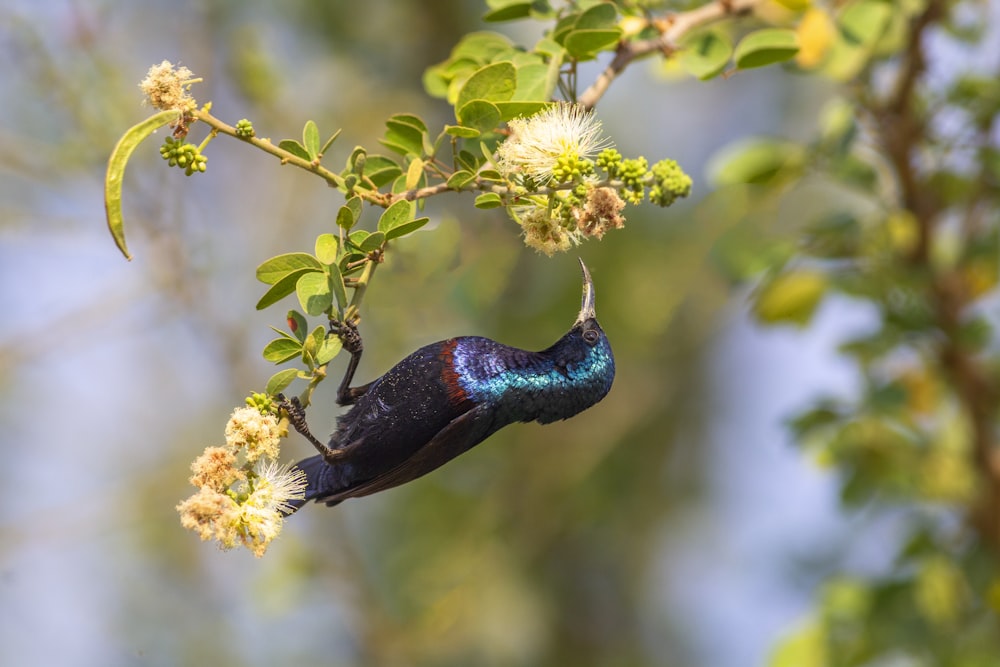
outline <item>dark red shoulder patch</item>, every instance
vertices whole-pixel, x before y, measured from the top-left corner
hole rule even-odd
[[[461,384],[454,363],[454,352],[459,340],[452,338],[442,343],[439,355],[442,365],[441,378],[446,389],[448,399],[452,405],[461,406],[471,401]]]

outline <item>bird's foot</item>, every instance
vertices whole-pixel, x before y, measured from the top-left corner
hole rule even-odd
[[[349,320],[344,322],[334,321],[330,321],[330,333],[336,334],[340,339],[343,345],[343,349],[353,355],[359,355],[363,350],[363,342],[356,323]]]
[[[277,406],[287,414],[290,423],[296,431],[308,440],[326,460],[331,461],[337,457],[336,451],[318,440],[312,433],[306,421],[305,410],[298,398],[293,396],[290,400],[280,393],[277,396]]]

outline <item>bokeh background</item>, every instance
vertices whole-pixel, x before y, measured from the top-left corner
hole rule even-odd
[[[331,230],[342,197],[318,180],[224,137],[210,145],[208,174],[188,178],[163,166],[153,141],[142,145],[126,175],[125,212],[133,262],[122,259],[105,228],[101,186],[107,157],[122,131],[147,115],[137,85],[150,65],[168,58],[206,78],[193,92],[230,123],[247,116],[263,136],[295,138],[310,117],[324,132],[345,128],[328,161],[338,168],[354,144],[374,147],[390,113],[417,112],[433,127],[449,121],[446,105],[423,94],[419,76],[469,30],[484,29],[479,2],[160,2],[7,0],[0,9],[0,308],[0,664],[11,665],[335,664],[340,665],[761,665],[777,639],[802,622],[821,578],[836,567],[879,567],[879,543],[864,536],[893,528],[837,514],[836,481],[792,447],[783,420],[820,391],[850,391],[858,378],[835,354],[836,342],[870,322],[873,314],[843,301],[827,300],[810,329],[760,328],[747,318],[747,291],[733,288],[713,265],[712,250],[738,212],[739,200],[706,201],[709,156],[736,139],[761,132],[804,139],[829,91],[815,81],[765,69],[704,83],[672,78],[653,63],[632,66],[602,101],[597,112],[622,154],[676,158],[696,180],[692,199],[669,209],[632,210],[626,229],[551,260],[526,249],[503,212],[475,210],[470,195],[439,197],[426,207],[434,224],[395,246],[367,297],[362,327],[367,349],[357,380],[369,381],[421,344],[458,334],[483,334],[520,347],[543,349],[566,330],[579,307],[579,254],[592,269],[598,292],[598,313],[615,349],[619,369],[613,391],[601,405],[565,423],[514,425],[441,470],[402,488],[332,509],[310,506],[295,516],[261,561],[244,551],[221,552],[181,529],[174,506],[190,493],[188,463],[207,445],[220,442],[228,413],[274,372],[259,354],[285,310],[254,311],[263,287],[252,278],[257,263],[278,253],[311,249],[315,235]],[[309,418],[315,431],[333,429],[333,388],[323,387]],[[287,456],[310,455],[308,443],[293,437]],[[508,33],[530,43],[535,27],[514,25]]]

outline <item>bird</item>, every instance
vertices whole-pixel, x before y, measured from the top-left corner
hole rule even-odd
[[[306,477],[305,497],[289,501],[288,515],[311,501],[333,506],[349,498],[362,497],[407,483],[432,471],[465,452],[508,424],[535,421],[545,424],[569,418],[599,403],[609,393],[616,373],[612,348],[596,317],[594,284],[582,259],[583,289],[580,312],[569,331],[551,346],[538,352],[511,347],[481,336],[458,336],[420,347],[367,386],[349,387],[364,348],[355,325],[335,329],[352,355],[337,397],[337,404],[353,406],[337,420],[337,427],[326,445],[315,438],[309,430],[301,403],[279,397],[291,425],[314,445],[320,453],[293,464]]]

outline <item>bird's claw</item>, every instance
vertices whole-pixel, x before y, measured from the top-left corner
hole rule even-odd
[[[319,441],[311,432],[305,419],[305,409],[297,397],[287,398],[280,392],[277,396],[277,406],[288,415],[289,422],[299,434],[306,438],[328,462],[335,462],[338,457],[338,451]]]
[[[298,397],[287,398],[280,392],[277,396],[277,407],[285,412],[288,416],[290,424],[301,434],[303,430],[308,431],[305,415],[305,410]]]
[[[343,349],[352,355],[359,354],[363,351],[363,342],[356,323],[353,320],[343,321],[331,321],[329,331],[339,337],[343,345]]]

